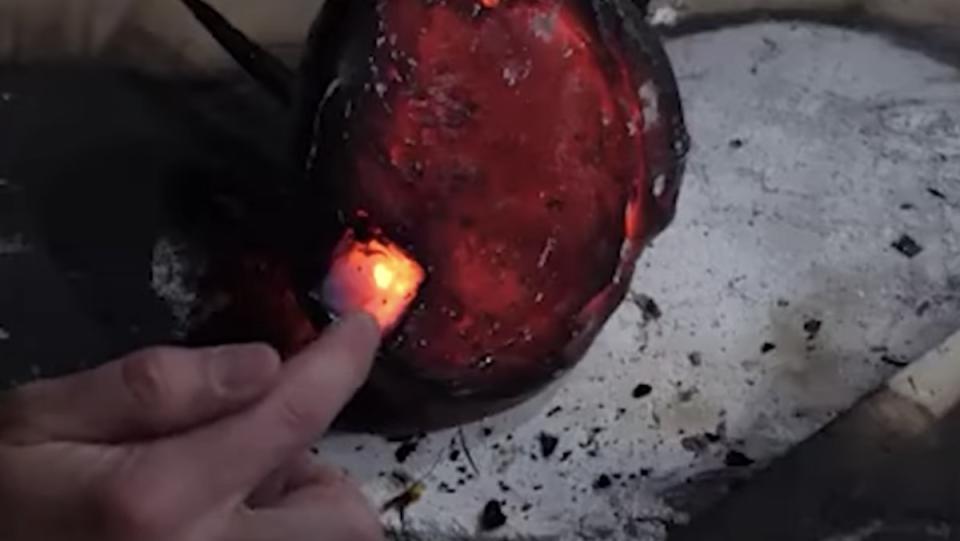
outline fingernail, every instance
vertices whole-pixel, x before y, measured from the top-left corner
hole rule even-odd
[[[211,361],[214,379],[224,392],[234,395],[250,395],[266,390],[279,370],[280,362],[278,354],[270,347],[263,345],[242,345],[217,348]]]

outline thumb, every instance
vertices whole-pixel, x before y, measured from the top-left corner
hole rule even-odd
[[[109,443],[141,438],[151,438],[186,429],[236,411],[262,396],[274,381],[280,369],[280,358],[270,347],[252,344],[193,350],[167,347],[143,350],[93,370],[55,380],[42,381],[13,391],[3,401],[4,418],[9,419],[5,436],[25,444],[45,441],[74,441],[96,443]]]

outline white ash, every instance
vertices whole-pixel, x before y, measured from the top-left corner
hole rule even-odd
[[[653,26],[673,26],[677,23],[679,15],[676,9],[671,6],[663,6],[655,9],[649,14],[648,19],[649,23]]]
[[[205,259],[196,249],[185,242],[167,237],[161,237],[156,241],[153,252],[151,287],[156,295],[166,303],[176,323],[174,335],[181,337],[189,331],[195,323],[199,300],[198,281],[206,266]]]

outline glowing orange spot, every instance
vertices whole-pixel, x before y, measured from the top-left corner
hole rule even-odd
[[[499,3],[499,0],[481,0],[481,2],[484,7],[491,8],[497,7]]]
[[[375,239],[365,242],[358,241],[351,230],[343,238],[335,251],[330,271],[323,284],[322,299],[328,308],[338,314],[361,310],[368,312],[376,318],[382,330],[386,331],[395,326],[415,296],[425,276],[423,269],[415,260],[398,246],[384,239]]]
[[[393,282],[395,276],[393,271],[384,263],[377,263],[374,267],[373,275],[376,284],[379,289],[384,290],[388,289]]]

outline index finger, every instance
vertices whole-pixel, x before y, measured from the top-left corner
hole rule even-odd
[[[280,383],[261,401],[251,409],[213,425],[199,429],[180,437],[159,442],[144,448],[136,463],[136,474],[139,479],[157,500],[152,502],[159,512],[167,510],[176,515],[201,512],[227,500],[241,501],[276,468],[307,448],[321,436],[367,377],[380,337],[378,324],[366,314],[345,318],[304,351],[288,361],[281,374]]]

